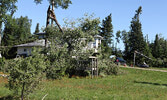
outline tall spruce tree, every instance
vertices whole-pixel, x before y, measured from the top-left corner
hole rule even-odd
[[[39,31],[39,23],[37,23],[36,28],[34,34],[37,33],[39,33],[40,29]]]
[[[160,51],[160,47],[159,38],[158,34],[156,34],[154,43],[152,53],[155,58],[159,58],[160,56],[159,57]]]
[[[102,53],[104,57],[109,57],[112,53],[111,45],[112,41],[112,37],[114,36],[113,33],[112,16],[111,14],[105,18],[102,22],[101,33],[100,34],[104,39],[102,42]]]
[[[129,38],[129,45],[130,49],[129,54],[130,60],[133,61],[133,55],[135,51],[137,51],[143,53],[145,55],[149,55],[149,51],[145,41],[144,40],[143,34],[142,31],[142,25],[140,21],[140,17],[139,19],[141,12],[142,14],[142,7],[140,6],[136,12],[135,16],[132,18],[130,29]],[[144,58],[142,57],[137,56],[136,59],[137,63],[142,63],[144,62]]]
[[[31,27],[31,20],[28,19],[28,17],[24,17],[20,16],[22,17],[16,19],[11,17],[12,16],[8,16],[7,19],[6,24],[5,22],[5,27],[3,33],[4,34],[2,40],[2,44],[0,45],[5,46],[6,46],[8,47],[4,49],[2,53],[4,57],[8,58],[12,58],[16,56],[16,48],[13,48],[13,46],[19,44],[19,43],[23,43],[27,41],[31,35],[30,29]]]

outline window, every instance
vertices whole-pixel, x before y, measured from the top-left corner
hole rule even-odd
[[[28,49],[24,49],[24,52],[28,51],[26,50]]]

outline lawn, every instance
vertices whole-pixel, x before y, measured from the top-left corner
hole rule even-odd
[[[50,81],[52,80],[43,81],[39,89],[32,94],[30,94],[29,99],[32,100],[41,100],[43,96],[45,96],[46,94],[45,100],[62,100],[66,99],[75,100],[75,99],[80,100],[93,100],[91,99],[100,100],[163,100],[167,99],[167,81],[166,77],[167,73],[161,72],[146,71],[134,69],[131,69],[121,68],[123,74],[116,76],[106,76],[108,77],[89,79],[91,78],[63,78],[62,80],[58,80]],[[4,87],[7,82],[7,80],[3,78],[0,78],[0,99],[12,95],[12,93],[8,89]]]

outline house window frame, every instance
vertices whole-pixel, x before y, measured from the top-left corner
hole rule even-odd
[[[27,52],[27,49],[25,47],[23,51],[26,52]]]

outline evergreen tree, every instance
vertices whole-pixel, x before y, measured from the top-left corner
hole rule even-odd
[[[164,53],[164,57],[167,58],[167,40],[165,40]]]
[[[14,19],[10,16],[7,16],[7,20],[5,24],[5,27],[3,33],[2,44],[0,45],[5,46],[11,46],[15,44],[16,34],[16,30],[17,32],[18,27],[16,23],[16,19]]]
[[[18,37],[17,39],[20,40],[17,42],[22,43],[24,41],[28,40],[31,35],[31,25],[32,21],[30,18],[29,20],[27,16],[25,17],[21,16],[21,17],[16,19],[16,22],[18,26],[17,32],[16,33]]]
[[[127,61],[129,57],[129,55],[128,57],[130,48],[129,45],[129,33],[124,30],[121,32],[122,37],[121,35],[121,37],[125,47],[124,53],[124,57]]]
[[[117,31],[116,36],[115,40],[116,38],[116,40],[115,53],[117,56],[117,45],[120,41],[121,35],[121,31]]]
[[[37,23],[36,28],[34,33],[39,33],[40,32],[39,27],[39,23]]]
[[[131,61],[133,61],[133,55],[135,51],[137,51],[143,53],[145,55],[149,55],[149,54],[148,50],[149,51],[145,41],[144,40],[143,34],[142,31],[142,25],[139,18],[142,11],[142,7],[140,6],[136,12],[135,16],[132,18],[130,29],[129,38],[129,44],[130,48],[129,55]],[[136,59],[137,63],[143,63],[144,60],[143,57],[141,57],[137,56]]]
[[[100,34],[104,39],[102,42],[102,54],[105,54],[103,56],[107,55],[105,56],[108,57],[112,54],[111,43],[112,43],[113,31],[112,20],[111,16],[112,18],[111,14],[105,18],[102,22],[101,33]]]
[[[2,44],[0,45],[5,46],[6,46],[8,47],[4,49],[2,53],[4,57],[8,58],[12,58],[16,56],[16,48],[13,48],[13,46],[21,43],[25,43],[29,38],[31,35],[30,29],[31,25],[31,20],[28,19],[28,17],[24,17],[20,16],[22,17],[16,19],[11,17],[12,16],[8,16],[7,19],[6,24],[5,22],[5,27],[3,33],[4,34],[2,40]]]
[[[160,50],[159,37],[157,33],[155,39],[152,53],[155,58],[159,58],[160,56],[159,57]]]

